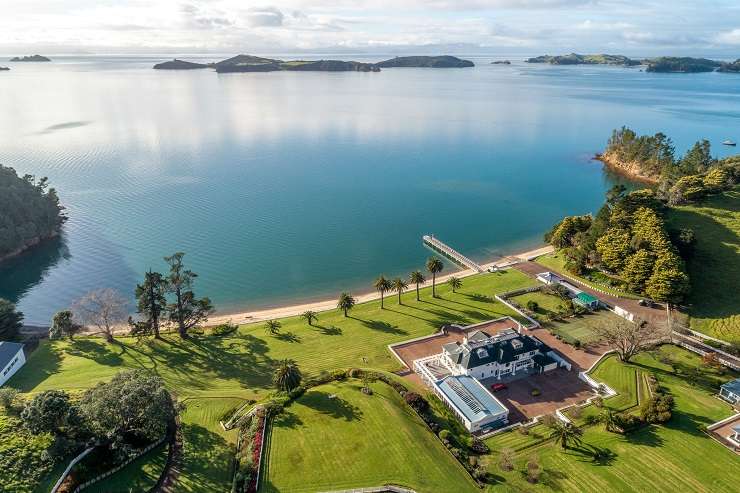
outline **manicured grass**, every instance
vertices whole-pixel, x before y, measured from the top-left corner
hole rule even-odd
[[[548,322],[545,326],[548,330],[551,330],[568,342],[572,342],[578,339],[583,344],[588,344],[598,340],[597,329],[607,326],[613,326],[621,318],[606,310],[603,309],[576,317],[572,317],[564,320],[552,321]]]
[[[590,375],[596,380],[607,384],[619,394],[610,398],[605,401],[605,406],[617,411],[623,411],[636,407],[639,403],[639,396],[645,395],[643,387],[644,383],[640,369],[634,366],[621,364],[615,355],[610,355],[605,358],[591,371]]]
[[[693,288],[688,298],[691,328],[717,338],[723,339],[731,342],[740,343],[740,254],[740,186],[730,191],[709,198],[699,204],[672,208],[667,216],[668,226],[673,229],[690,228],[695,232],[697,238],[694,255],[686,264]]]
[[[549,438],[550,433],[550,429],[540,423],[526,429],[526,434],[522,433],[520,429],[516,428],[509,431],[503,432],[490,438],[485,441],[493,453],[495,455],[504,449],[510,449],[516,451],[520,451],[533,446]]]
[[[393,483],[408,486],[420,492],[475,492],[476,488],[463,469],[394,390],[382,382],[372,383],[373,395],[369,396],[360,392],[361,382],[350,380],[346,382],[325,385],[312,389],[291,405],[274,422],[269,439],[269,450],[266,456],[265,473],[260,492],[311,492],[383,485]]]
[[[592,281],[587,278],[588,273],[584,276],[577,276],[568,272],[565,268],[565,264],[566,260],[563,253],[559,252],[555,252],[538,257],[535,262],[547,267],[556,273],[567,274],[579,280],[595,289],[599,289],[609,294],[638,300],[639,296],[616,287],[607,284],[603,282],[597,282],[597,280],[606,279],[602,273],[594,272]]]
[[[538,308],[535,313],[540,319],[540,316],[558,312],[560,306],[564,306],[566,302],[558,296],[542,293],[544,292],[534,291],[536,292],[527,293],[510,298],[521,306],[526,308],[528,302],[533,301],[538,304]]]
[[[91,493],[128,493],[132,491],[147,491],[155,485],[165,466],[168,453],[168,444],[164,443],[150,451],[146,454],[131,463],[116,473],[93,485],[84,490]]]
[[[666,387],[675,398],[676,406],[672,420],[664,426],[648,426],[626,436],[606,432],[601,424],[587,428],[583,437],[584,447],[563,451],[551,441],[519,452],[512,472],[503,472],[496,465],[497,454],[493,453],[489,469],[500,480],[487,491],[497,491],[639,492],[649,491],[662,492],[685,491],[713,493],[738,491],[735,474],[729,472],[740,470],[740,458],[704,434],[700,428],[733,414],[730,406],[714,397],[719,383],[734,378],[734,374],[720,372],[702,367],[698,356],[673,346],[664,346],[654,354],[640,354],[632,364],[626,365],[611,357],[598,367],[599,374],[610,386],[633,390],[632,377],[636,371],[656,373],[661,385]],[[540,483],[533,486],[524,479],[526,460],[533,455],[538,455],[544,470]],[[592,458],[595,450],[603,451],[607,457],[599,462]],[[679,373],[663,361],[670,359]]]
[[[226,398],[193,398],[185,401],[186,409],[181,416],[181,423],[183,435],[183,463],[177,485],[177,492],[200,493],[230,491],[232,478],[232,463],[235,451],[238,430],[224,431],[218,422],[225,413],[244,403],[242,399]]]
[[[138,342],[132,338],[118,338],[116,344],[107,344],[100,338],[79,338],[72,341],[43,341],[26,364],[10,381],[10,385],[24,392],[36,392],[49,389],[83,390],[126,368],[144,368],[157,372],[180,397],[204,396],[259,398],[270,385],[274,363],[283,358],[291,358],[297,361],[304,373],[315,373],[340,367],[365,366],[386,370],[396,369],[400,365],[387,349],[387,344],[434,333],[446,322],[471,323],[515,314],[492,297],[496,293],[534,285],[535,281],[514,269],[500,273],[484,274],[464,279],[464,287],[453,294],[447,285],[438,286],[438,298],[432,298],[430,289],[423,290],[421,302],[416,301],[414,292],[405,293],[401,307],[393,296],[387,297],[385,310],[381,310],[377,301],[359,305],[351,312],[351,318],[346,318],[337,310],[321,313],[314,327],[309,327],[302,318],[296,317],[281,320],[282,327],[278,335],[265,335],[264,324],[243,325],[236,334],[225,337],[195,335],[189,340],[181,341],[177,335],[165,335],[163,342],[149,339]]]

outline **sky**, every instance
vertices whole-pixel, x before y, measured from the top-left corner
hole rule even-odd
[[[600,52],[633,55],[679,55],[740,57],[740,0],[323,0],[0,0],[0,54],[118,53],[245,53],[260,54],[298,52],[375,53],[423,53],[429,51],[468,54],[505,54],[509,53],[550,54]]]

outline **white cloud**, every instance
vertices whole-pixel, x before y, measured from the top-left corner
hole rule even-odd
[[[284,15],[281,11],[274,7],[264,7],[260,8],[250,8],[245,16],[250,27],[278,27],[283,25]]]
[[[732,29],[732,30],[720,33],[715,37],[715,41],[721,44],[734,45],[740,45],[740,28]]]

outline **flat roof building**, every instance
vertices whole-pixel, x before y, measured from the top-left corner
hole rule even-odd
[[[719,395],[725,400],[733,404],[737,404],[740,403],[740,378],[725,383],[720,386],[720,391]]]
[[[0,344],[0,387],[17,372],[26,362],[25,355],[23,349],[23,344],[12,342],[2,341]]]

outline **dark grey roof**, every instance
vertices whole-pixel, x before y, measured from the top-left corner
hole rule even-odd
[[[467,338],[468,341],[472,343],[476,343],[483,342],[489,339],[490,339],[490,335],[482,331],[478,330],[472,332]]]
[[[735,394],[736,394],[740,395],[740,378],[727,382],[721,385],[721,387]]]
[[[467,369],[473,368],[495,362],[501,364],[505,364],[514,361],[518,355],[536,350],[541,353],[545,354],[550,351],[549,347],[536,338],[528,335],[526,335],[502,341],[499,341],[484,345],[461,353],[458,349],[463,349],[459,346],[448,348],[449,344],[444,346],[445,349],[455,363],[461,365]],[[515,341],[522,343],[519,346]]]
[[[12,342],[0,341],[0,369],[4,368],[15,356],[23,347],[23,344]]]

